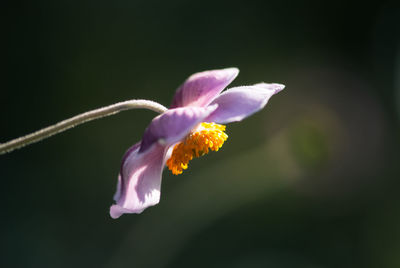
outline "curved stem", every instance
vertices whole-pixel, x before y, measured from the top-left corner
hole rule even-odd
[[[100,108],[87,112],[78,115],[32,133],[12,140],[5,143],[0,143],[0,154],[3,154],[25,146],[39,141],[64,131],[69,129],[80,124],[111,115],[115,114],[121,111],[133,109],[148,109],[160,113],[166,112],[167,108],[160,104],[152,101],[146,100],[130,100],[128,101],[120,102],[115,104]]]

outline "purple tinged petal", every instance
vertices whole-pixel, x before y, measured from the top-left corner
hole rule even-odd
[[[193,106],[204,107],[211,103],[227,85],[228,85],[235,79],[239,72],[238,68],[227,68],[225,69],[206,71],[194,74],[191,76],[178,88],[174,97],[170,108],[174,108],[188,106]]]
[[[237,121],[240,121],[263,108],[267,103],[271,96],[281,91],[286,86],[279,84],[271,84],[262,83],[249,86],[236,87],[229,89],[216,98],[210,105],[218,104],[218,108],[206,119],[207,122],[226,123]]]
[[[166,146],[171,145],[183,139],[195,126],[204,121],[204,119],[210,115],[217,107],[217,104],[212,106],[204,107],[187,107],[171,109],[153,119],[143,135],[141,146],[139,152],[140,153],[147,151],[152,146],[158,143]]]
[[[165,157],[168,147],[158,145],[153,147],[145,153],[139,153],[139,146],[136,144],[128,150],[124,157],[123,163],[121,169],[118,180],[117,191],[114,197],[116,204],[111,206],[110,211],[111,217],[115,219],[126,213],[140,213],[148,207],[158,204],[160,199],[161,176],[163,168],[165,164]]]
[[[121,195],[122,189],[121,174],[126,161],[130,155],[136,151],[137,151],[140,146],[141,142],[138,142],[129,148],[125,153],[123,157],[121,162],[120,173],[118,177],[117,188],[113,198],[115,201],[119,200]]]
[[[258,87],[266,90],[270,90],[274,92],[273,95],[278,93],[284,89],[285,87],[285,85],[276,83],[259,83],[251,86],[254,87]]]

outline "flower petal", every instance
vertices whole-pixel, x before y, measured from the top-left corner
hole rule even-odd
[[[140,141],[129,148],[125,153],[122,159],[121,164],[120,173],[118,177],[117,188],[113,198],[115,201],[119,200],[121,195],[122,189],[121,174],[126,161],[129,156],[136,151],[137,151],[140,146]]]
[[[207,122],[226,123],[237,121],[239,121],[262,109],[267,103],[270,97],[282,90],[286,86],[279,84],[271,84],[262,83],[249,86],[236,87],[229,89],[217,97],[210,105],[218,104],[218,108],[206,119]]]
[[[156,205],[160,199],[161,176],[165,161],[165,157],[168,147],[158,145],[153,147],[145,153],[139,153],[139,143],[131,147],[127,152],[124,157],[118,179],[117,191],[114,197],[116,204],[111,206],[110,211],[111,217],[115,219],[126,213],[140,213],[145,209],[150,206]]]
[[[206,71],[194,74],[187,79],[177,90],[173,100],[170,108],[174,108],[188,106],[193,106],[204,107],[211,103],[218,94],[228,85],[235,79],[239,72],[238,68],[227,68],[225,69]]]
[[[157,143],[167,146],[176,143],[185,137],[194,127],[200,123],[217,108],[217,104],[212,106],[204,107],[186,107],[171,109],[153,119],[152,121],[145,131],[139,152],[140,153],[147,151],[151,146]]]

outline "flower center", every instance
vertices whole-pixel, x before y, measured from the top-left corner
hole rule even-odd
[[[180,142],[174,146],[171,156],[167,161],[166,164],[173,174],[177,175],[182,173],[184,169],[187,169],[189,161],[196,157],[202,156],[206,154],[211,150],[214,151],[218,151],[222,146],[224,142],[228,137],[228,136],[224,131],[226,127],[215,123],[209,123],[203,122],[195,129],[181,142]]]

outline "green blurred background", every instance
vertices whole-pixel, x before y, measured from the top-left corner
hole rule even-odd
[[[3,72],[1,116],[1,143],[85,111],[132,98],[152,99],[168,106],[175,90],[190,74],[200,71],[235,66],[242,71],[232,86],[266,82],[284,83],[287,89],[272,98],[264,110],[242,122],[227,126],[228,141],[220,151],[191,162],[189,169],[178,177],[164,170],[161,203],[137,215],[126,215],[115,221],[108,216],[122,156],[127,148],[140,139],[146,126],[156,113],[144,110],[128,111],[112,117],[89,123],[39,143],[0,157],[1,193],[1,242],[0,267],[176,267],[400,267],[400,211],[399,120],[400,102],[399,5],[393,1],[246,1],[119,0],[115,1],[10,1],[3,4]]]

